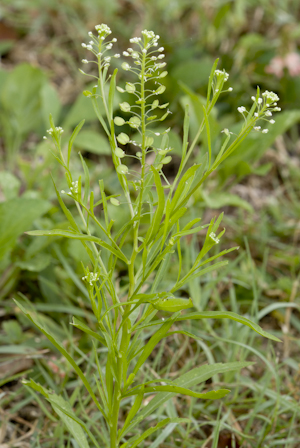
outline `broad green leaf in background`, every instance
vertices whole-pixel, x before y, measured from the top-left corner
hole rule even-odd
[[[196,89],[207,84],[207,80],[209,77],[211,69],[213,62],[213,58],[209,56],[203,57],[202,55],[201,59],[193,59],[186,61],[182,62],[175,67],[174,68],[171,73],[172,78],[185,84],[192,89]]]
[[[79,133],[74,144],[77,147],[92,153],[100,155],[110,155],[111,151],[110,147],[106,139],[98,132],[91,130],[84,130]]]
[[[39,92],[46,81],[46,76],[41,70],[28,64],[19,64],[6,78],[0,95],[1,111],[1,121],[5,118],[5,122],[9,127],[10,132],[14,132],[23,135],[29,131],[38,129],[41,124],[41,115],[40,111],[41,103]]]
[[[1,171],[0,174],[0,188],[2,191],[4,195],[6,200],[12,199],[18,196],[21,184],[20,180],[18,178],[8,171]]]
[[[0,204],[0,261],[4,254],[13,247],[18,237],[24,232],[30,228],[34,220],[46,213],[50,209],[51,205],[49,202],[41,199],[27,199],[20,197],[1,203]]]
[[[61,110],[61,103],[57,91],[50,83],[47,83],[42,86],[40,93],[41,99],[41,106],[43,118],[44,125],[47,129],[49,126],[49,116],[51,112],[51,114],[55,123],[59,121]]]
[[[253,208],[251,204],[246,201],[242,199],[237,195],[226,192],[217,192],[208,194],[203,190],[201,193],[205,203],[209,208],[214,209],[218,209],[225,206],[233,206],[243,208],[252,214]]]
[[[68,129],[72,127],[77,125],[84,118],[86,123],[91,122],[96,122],[97,120],[93,106],[91,100],[87,97],[80,93],[77,98],[71,109],[67,115],[62,125],[63,129]],[[115,93],[113,107],[115,111],[116,107],[117,109],[120,102],[120,97],[117,91]],[[104,107],[101,101],[97,101],[98,107],[101,115],[103,116],[105,113]],[[93,87],[95,83],[91,83],[86,86],[86,90],[92,91]],[[109,85],[105,89],[108,96]]]

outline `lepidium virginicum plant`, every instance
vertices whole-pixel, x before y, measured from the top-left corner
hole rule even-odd
[[[43,325],[35,312],[27,309],[24,303],[17,303],[23,312],[42,331],[69,362],[83,384],[99,412],[99,418],[88,423],[79,418],[72,409],[72,404],[31,380],[24,383],[45,395],[81,448],[94,447],[127,448],[142,447],[144,439],[169,423],[185,423],[187,419],[158,417],[159,421],[143,433],[139,432],[138,424],[153,415],[155,411],[174,395],[181,394],[204,400],[219,400],[231,391],[224,389],[196,392],[192,388],[219,373],[242,368],[250,364],[245,362],[221,363],[197,367],[175,379],[157,378],[143,382],[143,366],[161,340],[177,332],[192,338],[197,336],[177,328],[172,332],[172,326],[178,321],[227,318],[247,326],[268,339],[279,340],[249,320],[232,312],[206,311],[182,311],[193,308],[193,301],[182,296],[188,282],[225,265],[228,261],[215,261],[236,248],[225,250],[210,256],[211,251],[219,242],[225,230],[218,231],[223,215],[207,224],[199,225],[200,218],[182,224],[188,209],[188,201],[207,178],[239,145],[253,129],[259,131],[258,121],[268,120],[277,107],[278,95],[267,91],[261,95],[258,88],[250,111],[241,106],[238,111],[244,116],[244,124],[240,132],[232,141],[232,133],[225,129],[223,144],[215,158],[212,154],[210,141],[209,116],[228,79],[228,73],[216,69],[217,60],[212,68],[208,83],[207,102],[203,108],[204,119],[193,141],[189,144],[189,113],[186,107],[184,123],[181,162],[174,180],[169,182],[162,168],[171,161],[168,130],[155,134],[155,123],[162,122],[169,114],[168,104],[161,104],[159,97],[166,90],[163,81],[166,75],[163,48],[158,45],[159,36],[150,31],[142,31],[142,36],[130,40],[134,48],[128,48],[123,54],[127,59],[121,66],[130,76],[124,87],[116,87],[117,70],[109,74],[111,60],[121,55],[109,55],[116,39],[108,40],[111,31],[107,25],[97,25],[96,34],[90,33],[91,42],[82,45],[94,55],[89,63],[97,63],[97,83],[91,91],[84,91],[85,95],[90,97],[96,114],[110,143],[112,159],[120,183],[122,194],[106,195],[103,180],[99,181],[100,197],[96,198],[90,188],[89,169],[80,154],[84,176],[74,180],[70,167],[71,148],[83,122],[78,125],[71,136],[66,154],[61,145],[61,128],[54,125],[52,118],[49,132],[54,144],[53,155],[65,170],[69,191],[56,192],[59,203],[69,223],[69,230],[31,231],[29,235],[52,235],[80,240],[90,258],[90,266],[83,266],[83,276],[96,322],[96,330],[74,317],[72,324],[92,338],[94,349],[90,356],[94,357],[95,369],[94,376],[87,377],[61,342]],[[201,249],[191,267],[182,264],[182,241],[190,235],[195,234],[204,229],[206,233]],[[186,166],[203,130],[207,133],[208,151],[196,165]],[[130,221],[117,225],[110,219],[108,202],[117,207],[129,207]],[[138,149],[134,156],[140,164],[139,173],[130,170],[126,163],[126,152],[119,145],[125,146],[129,143]],[[115,90],[133,95],[132,103],[122,102],[120,108],[125,118],[113,115]],[[170,259],[178,271],[168,290],[162,290]],[[81,222],[74,218],[62,199],[65,194],[75,202]],[[118,130],[125,124],[129,125],[139,137],[132,141],[129,135]],[[121,279],[128,284],[121,288],[118,282],[118,272],[126,269],[129,275]],[[105,363],[99,361],[98,344],[107,350]],[[162,137],[159,147],[154,146],[154,134]],[[149,394],[156,396],[146,405],[144,398]],[[104,115],[99,111],[99,98],[103,104]],[[120,422],[120,408],[125,416],[125,421]],[[162,310],[164,317],[158,317]]]

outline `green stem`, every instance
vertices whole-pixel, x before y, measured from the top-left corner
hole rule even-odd
[[[134,252],[138,252],[138,236],[140,217],[142,208],[144,188],[145,181],[146,159],[146,125],[145,121],[146,117],[145,102],[146,102],[145,97],[145,80],[144,80],[146,60],[146,55],[144,52],[143,55],[141,70],[141,122],[142,140],[142,144],[141,148],[142,152],[141,173],[141,180],[140,178],[141,186],[139,197],[138,207],[137,214],[138,218],[134,227]]]

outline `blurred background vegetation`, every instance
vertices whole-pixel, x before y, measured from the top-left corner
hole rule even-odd
[[[159,34],[165,50],[168,73],[164,102],[169,102],[172,113],[168,119],[173,158],[165,173],[171,178],[178,165],[185,103],[190,105],[192,138],[202,118],[202,103],[211,66],[216,58],[220,58],[219,67],[230,74],[228,85],[233,87],[233,92],[224,94],[211,117],[212,143],[215,150],[219,149],[221,130],[226,127],[234,132],[241,124],[237,106],[249,106],[257,86],[278,93],[282,110],[268,134],[254,133],[194,197],[190,209],[190,218],[202,216],[203,222],[225,210],[226,246],[241,246],[226,269],[188,285],[187,293],[191,295],[199,309],[226,309],[248,315],[283,339],[283,344],[270,344],[233,325],[212,323],[198,330],[203,340],[196,344],[184,339],[168,340],[151,359],[155,368],[175,374],[188,365],[246,359],[258,362],[253,371],[214,380],[234,383],[234,393],[222,404],[220,428],[216,427],[217,404],[204,405],[193,400],[176,400],[165,411],[169,416],[190,414],[194,423],[186,428],[179,428],[147,447],[211,447],[213,438],[219,433],[217,447],[276,447],[295,448],[300,446],[299,405],[300,392],[299,343],[300,319],[299,309],[300,173],[300,9],[299,0],[37,0],[2,0],[0,6],[0,377],[1,422],[0,446],[51,447],[76,446],[76,441],[70,440],[46,403],[23,387],[19,380],[28,374],[56,391],[70,394],[79,389],[72,371],[53,349],[15,309],[12,298],[22,293],[33,303],[47,324],[52,326],[88,370],[93,368],[85,358],[90,349],[90,343],[83,334],[71,333],[68,324],[71,315],[85,318],[94,326],[86,292],[79,279],[82,275],[81,261],[86,262],[86,256],[79,242],[45,237],[34,239],[23,234],[26,230],[67,226],[56,200],[50,173],[56,178],[60,189],[65,187],[64,177],[43,138],[51,111],[56,124],[64,128],[64,142],[81,119],[87,120],[77,140],[72,162],[74,171],[80,173],[80,163],[75,153],[80,150],[86,158],[95,186],[100,178],[104,179],[108,194],[116,191],[118,184],[109,156],[110,149],[97,122],[90,101],[82,95],[90,80],[78,72],[87,51],[80,44],[88,40],[87,32],[99,23],[108,23],[118,41],[114,48],[119,54],[128,47],[128,40],[145,28]],[[186,244],[185,263],[193,259],[197,238]],[[93,416],[93,408],[85,409],[81,400],[74,400],[77,411]],[[193,156],[195,161],[207,149],[204,136]],[[113,212],[128,219],[126,212],[120,207]],[[119,86],[124,84],[122,69],[118,76]],[[120,267],[120,283],[124,273]]]

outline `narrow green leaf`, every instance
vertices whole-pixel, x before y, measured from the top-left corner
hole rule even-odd
[[[104,411],[98,401],[89,383],[84,374],[75,361],[60,341],[57,340],[54,335],[50,334],[49,330],[47,329],[41,324],[37,320],[37,315],[32,313],[16,300],[14,299],[15,303],[31,322],[46,336],[49,340],[61,353],[68,361],[74,369],[82,381],[101,414],[106,418]]]
[[[80,152],[79,153],[79,154],[84,171],[85,178],[84,185],[84,195],[83,202],[86,207],[87,207],[90,190],[90,182],[89,171],[85,161],[82,156]]]
[[[73,322],[70,324],[77,328],[89,335],[98,340],[105,346],[107,346],[105,339],[97,333],[90,329],[90,327],[86,325],[86,324],[79,320],[75,317],[73,317]]]
[[[151,302],[153,306],[155,309],[164,311],[173,312],[182,311],[180,310],[191,308],[193,307],[193,303],[191,298],[187,299],[177,298],[171,295],[164,297]]]
[[[85,121],[84,118],[76,127],[73,132],[69,140],[68,148],[67,165],[69,169],[69,166],[71,154],[73,144],[76,137],[80,131]]]
[[[158,204],[152,221],[150,225],[149,229],[145,238],[145,245],[149,244],[152,240],[154,236],[156,236],[158,230],[160,226],[161,220],[164,212],[165,204],[165,198],[164,189],[163,189],[160,176],[158,172],[153,165],[152,167],[151,165],[151,169],[153,173],[157,192],[158,196]]]
[[[66,426],[71,435],[75,438],[80,448],[89,448],[89,445],[84,434],[83,430],[89,435],[95,446],[99,448],[99,446],[96,440],[93,435],[82,420],[77,417],[73,411],[70,403],[63,399],[62,397],[55,394],[51,391],[50,393],[46,388],[35,382],[32,378],[30,381],[23,380],[24,385],[33,389],[37,391],[43,395],[50,403],[55,411]]]
[[[132,375],[135,376],[140,368],[142,366],[153,351],[153,350],[160,341],[161,339],[165,337],[165,335],[168,331],[176,319],[176,318],[179,314],[180,313],[175,313],[172,317],[167,320],[161,327],[150,339],[144,348],[142,353],[137,362],[133,370]]]
[[[206,106],[208,107],[208,106],[210,102],[210,96],[212,87],[212,83],[214,78],[214,73],[218,64],[219,59],[216,59],[212,67],[211,72],[209,78],[208,88],[207,95],[207,102]]]
[[[68,238],[94,242],[99,245],[105,248],[128,264],[129,262],[126,257],[120,249],[116,249],[105,242],[99,238],[90,235],[82,234],[77,233],[69,231],[65,231],[58,229],[53,229],[51,230],[39,230],[26,232],[27,234],[35,236],[59,236]]]
[[[142,386],[139,390],[137,394],[137,396],[134,403],[129,412],[124,423],[123,427],[120,432],[118,436],[119,441],[121,438],[123,433],[129,425],[139,410],[141,406],[144,395],[144,386]]]
[[[166,392],[170,392],[183,395],[190,396],[197,398],[213,400],[222,398],[228,394],[231,390],[224,389],[220,389],[216,391],[212,391],[204,393],[200,393],[194,392],[186,388],[173,385],[165,385],[161,386],[146,387],[143,392],[145,393]],[[135,391],[128,390],[125,395],[126,396],[136,395],[139,392]]]
[[[243,362],[233,362],[231,363],[219,363],[211,365],[205,365],[191,370],[175,380],[178,386],[189,388],[206,381],[216,374],[219,374],[225,372],[239,370],[248,366],[253,365],[253,363]],[[130,425],[126,429],[125,433],[129,432],[143,420],[154,413],[153,412],[176,394],[172,392],[160,392],[151,400],[149,404],[142,409],[136,416]]]
[[[179,199],[184,199],[185,195],[184,196],[183,191],[187,189],[187,185],[190,186],[194,176],[196,172],[201,165],[199,164],[195,164],[188,169],[182,177],[179,183],[171,202],[170,211],[170,213],[174,210],[177,204]]]
[[[204,312],[195,312],[189,313],[185,315],[180,316],[176,321],[188,320],[209,319],[209,318],[214,319],[223,319],[225,318],[233,320],[249,327],[262,336],[277,342],[282,342],[277,337],[263,330],[260,326],[248,319],[244,317],[232,312],[216,311],[208,311]]]
[[[184,160],[186,153],[188,145],[189,126],[189,105],[187,104],[185,108],[185,112],[183,130],[183,135],[182,154],[182,160]]]
[[[206,110],[206,109],[203,105],[203,110],[205,122],[205,124],[207,135],[207,139],[209,154],[208,169],[210,168],[211,164],[211,157],[212,153],[211,142],[210,127],[208,118]]]
[[[94,94],[92,97],[92,104],[96,115],[104,130],[109,138],[110,138],[110,134],[108,130],[107,126],[102,116],[98,105],[96,96]]]
[[[141,436],[137,438],[136,436],[130,439],[124,444],[122,444],[120,448],[134,448],[138,446],[141,442],[159,429],[168,424],[169,423],[189,423],[190,421],[189,419],[179,418],[167,418],[158,423],[155,427],[150,428],[144,432]]]

